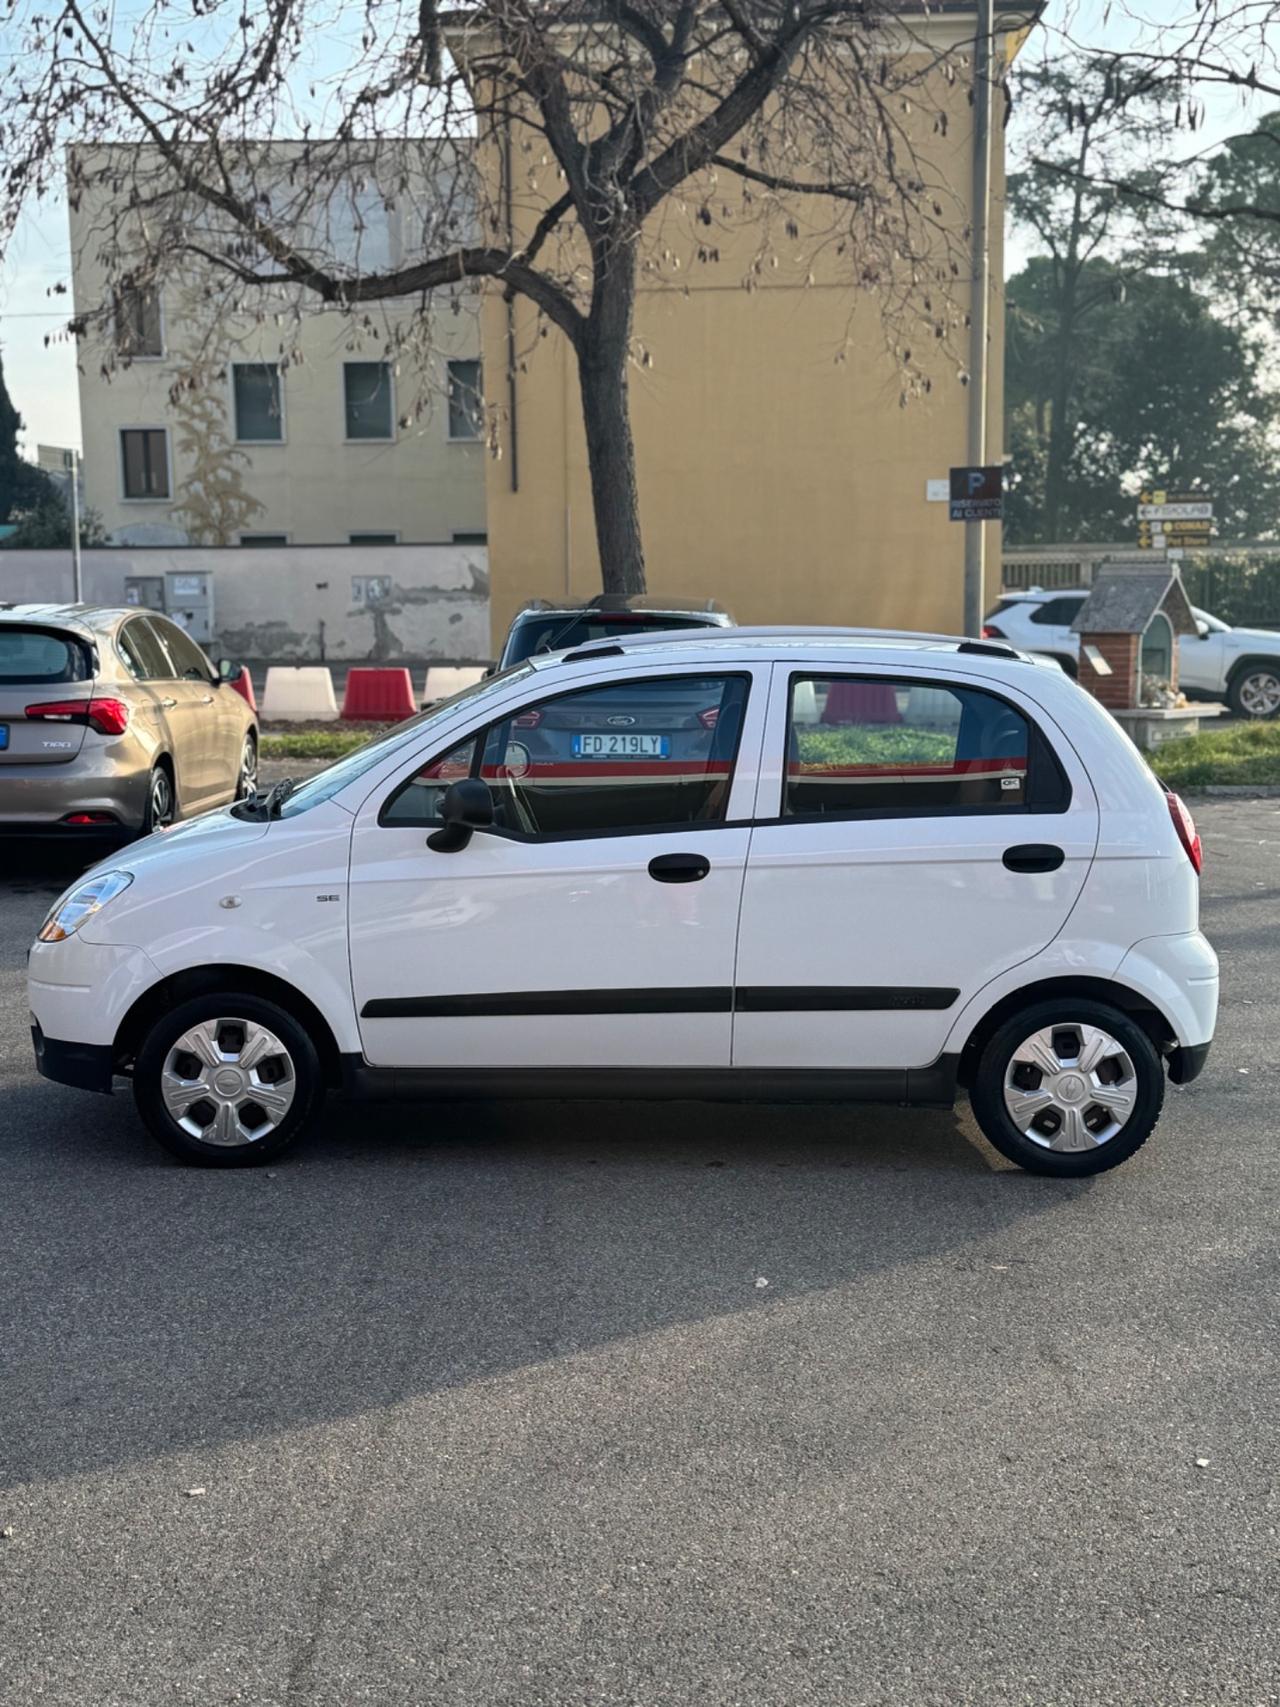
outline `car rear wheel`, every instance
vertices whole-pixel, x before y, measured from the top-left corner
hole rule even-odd
[[[1035,1005],[1002,1025],[983,1047],[970,1093],[973,1109],[985,1137],[999,1152],[1028,1171],[1064,1177],[1079,1177],[1105,1171],[1130,1158],[1144,1143],[1160,1114],[1164,1092],[1164,1070],[1160,1055],[1146,1032],[1129,1015],[1102,1002],[1066,999]]]
[[[242,746],[239,774],[237,779],[236,800],[248,799],[257,789],[258,768],[258,742],[255,734],[252,730],[246,733]]]
[[[259,997],[219,992],[190,1000],[157,1021],[138,1050],[134,1071],[134,1097],[144,1123],[163,1146],[184,1161],[209,1166],[250,1166],[276,1157],[317,1121],[323,1095],[323,1074],[314,1042],[300,1023],[284,1009]]]
[[[1228,688],[1227,698],[1231,709],[1238,716],[1254,719],[1275,718],[1280,712],[1280,665],[1255,664],[1244,666],[1232,679]]]
[[[165,765],[156,765],[151,771],[148,785],[147,804],[142,829],[143,836],[173,824],[176,814],[176,801],[173,776]]]

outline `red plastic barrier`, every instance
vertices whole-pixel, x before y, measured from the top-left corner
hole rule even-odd
[[[230,680],[230,684],[245,700],[251,709],[256,712],[258,708],[251,676],[247,667],[242,667],[238,675]]]
[[[415,714],[417,710],[409,669],[399,668],[353,668],[348,672],[341,715],[343,720],[360,721],[394,722]]]

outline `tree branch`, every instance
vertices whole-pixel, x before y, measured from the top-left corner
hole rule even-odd
[[[848,186],[822,182],[807,182],[753,168],[743,162],[717,153],[708,164],[728,171],[771,190],[784,193],[813,194],[829,198],[846,200],[858,204],[863,204],[871,193],[866,185]]]

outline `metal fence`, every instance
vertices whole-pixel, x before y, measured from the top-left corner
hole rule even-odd
[[[1206,553],[1189,554],[1178,563],[1192,603],[1233,625],[1280,629],[1280,544],[1252,543]],[[1002,583],[1005,591],[1091,586],[1098,568],[1112,557],[1134,558],[1132,542],[1107,545],[1041,547],[1004,553]]]

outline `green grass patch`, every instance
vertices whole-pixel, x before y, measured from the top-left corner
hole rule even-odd
[[[260,757],[265,760],[312,759],[331,761],[343,757],[364,745],[375,731],[302,730],[296,732],[280,734],[262,734],[260,742]]]
[[[891,765],[895,763],[924,764],[950,764],[955,756],[956,733],[887,724],[881,727],[869,726],[801,728],[796,731],[799,757],[805,766]]]
[[[1152,767],[1165,783],[1177,790],[1219,785],[1280,786],[1280,722],[1237,723],[1224,728],[1169,742],[1147,756]]]

